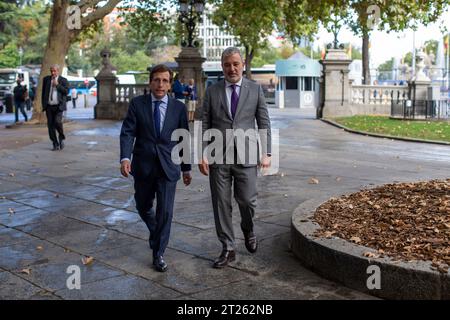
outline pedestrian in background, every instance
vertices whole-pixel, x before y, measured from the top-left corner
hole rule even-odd
[[[196,109],[197,101],[197,92],[195,84],[195,80],[191,78],[190,80],[189,78],[188,84],[186,87],[186,94],[187,92],[186,98],[186,102],[188,114],[188,121],[193,123],[194,119],[194,114]]]
[[[78,97],[78,93],[76,89],[77,88],[72,88],[71,91],[71,97],[73,108],[74,110],[76,107],[76,101]]]
[[[179,79],[179,74],[175,75],[173,83],[172,88],[173,97],[181,102],[185,103],[185,87],[183,83],[182,82],[183,79]]]
[[[19,122],[19,115],[18,113],[20,109],[20,111],[24,117],[26,122],[28,119],[27,115],[24,109],[25,107],[25,103],[28,98],[28,96],[27,87],[21,84],[23,79],[19,78],[17,80],[17,84],[13,91],[15,110],[15,123]]]

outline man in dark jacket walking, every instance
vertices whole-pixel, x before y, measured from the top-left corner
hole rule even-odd
[[[20,111],[24,117],[26,122],[27,120],[28,122],[28,118],[26,113],[24,109],[25,107],[25,103],[27,96],[26,97],[27,91],[27,87],[22,85],[22,79],[18,77],[17,81],[17,85],[14,89],[13,91],[15,108],[15,122],[17,123],[19,120],[19,115],[18,113],[20,109]]]
[[[62,117],[64,111],[66,111],[66,101],[69,88],[69,84],[67,79],[59,75],[59,65],[53,65],[50,69],[51,75],[44,77],[43,81],[42,104],[43,109],[46,113],[49,136],[53,144],[53,151],[58,150],[62,150],[64,147],[65,134],[64,136]],[[56,130],[58,133],[58,140],[56,136]]]

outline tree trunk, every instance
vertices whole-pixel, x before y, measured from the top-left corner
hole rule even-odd
[[[66,22],[66,11],[69,5],[69,1],[58,0],[54,1],[49,26],[48,37],[41,68],[34,106],[32,120],[31,118],[32,123],[46,123],[46,117],[42,110],[42,106],[41,102],[43,79],[45,76],[51,74],[49,70],[52,65],[57,64],[60,66],[60,74],[64,68],[65,58],[70,47],[70,40],[71,42],[70,31],[67,27]]]
[[[251,66],[252,61],[254,52],[255,51],[248,46],[245,46],[245,62],[246,78],[250,80],[252,79]]]
[[[363,84],[369,85],[370,83],[370,75],[369,58],[370,60],[369,53],[369,43],[370,39],[368,31],[363,31],[363,35],[362,54],[362,70]]]

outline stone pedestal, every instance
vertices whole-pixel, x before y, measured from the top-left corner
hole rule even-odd
[[[322,87],[321,102],[317,114],[318,118],[328,118],[343,115],[346,113],[350,99],[349,65],[353,61],[347,57],[345,50],[339,49],[329,49],[325,57],[325,59],[320,61],[323,67],[323,74],[321,83]]]
[[[114,68],[110,63],[109,59],[111,54],[109,50],[105,49],[101,52],[103,67],[102,69],[95,78],[97,81],[97,103],[94,107],[94,119],[106,119],[119,120],[124,118],[123,110],[119,110],[118,105],[116,105],[116,86],[117,78],[113,72]]]
[[[419,61],[417,65],[417,71],[413,78],[410,80],[409,85],[412,86],[412,90],[413,94],[412,98],[414,101],[419,100],[423,101],[428,99],[428,88],[431,84],[431,80],[424,72],[425,64],[424,62],[425,54],[422,50],[418,54]]]
[[[195,118],[198,119],[201,117],[201,111],[203,96],[204,98],[205,88],[206,76],[203,71],[202,66],[203,62],[207,59],[201,56],[198,48],[188,47],[184,47],[181,52],[179,56],[175,59],[178,64],[178,69],[180,78],[184,78],[185,83],[187,83],[188,79],[193,78],[197,89],[197,94],[198,98],[197,107],[195,114]]]
[[[412,81],[411,83],[413,91],[413,95],[412,99],[415,100],[420,100],[425,101],[423,100],[428,100],[428,88],[431,84],[431,80],[427,81]]]

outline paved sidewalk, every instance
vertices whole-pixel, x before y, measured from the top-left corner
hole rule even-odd
[[[270,110],[274,127],[279,128],[281,168],[277,175],[261,177],[258,182],[259,191],[256,233],[260,240],[258,252],[253,256],[246,251],[240,230],[238,209],[234,207],[234,223],[238,243],[237,260],[229,268],[218,270],[210,267],[222,248],[215,234],[208,182],[194,167],[192,186],[178,185],[171,237],[165,257],[170,267],[166,273],[158,273],[151,267],[152,260],[148,245],[148,232],[134,208],[132,180],[120,177],[118,158],[118,136],[121,123],[110,121],[77,120],[66,124],[67,136],[66,148],[60,152],[52,152],[45,128],[24,125],[16,129],[0,129],[0,141],[4,135],[18,143],[1,144],[0,157],[0,299],[373,299],[368,296],[321,278],[301,266],[289,249],[291,214],[298,205],[310,199],[322,199],[381,183],[449,177],[450,168],[450,147],[387,140],[349,134],[295,110]],[[67,269],[71,264],[81,267],[81,290],[70,290],[66,287]],[[92,255],[94,262],[84,266],[80,259]],[[319,184],[309,184],[311,177],[318,179]]]

